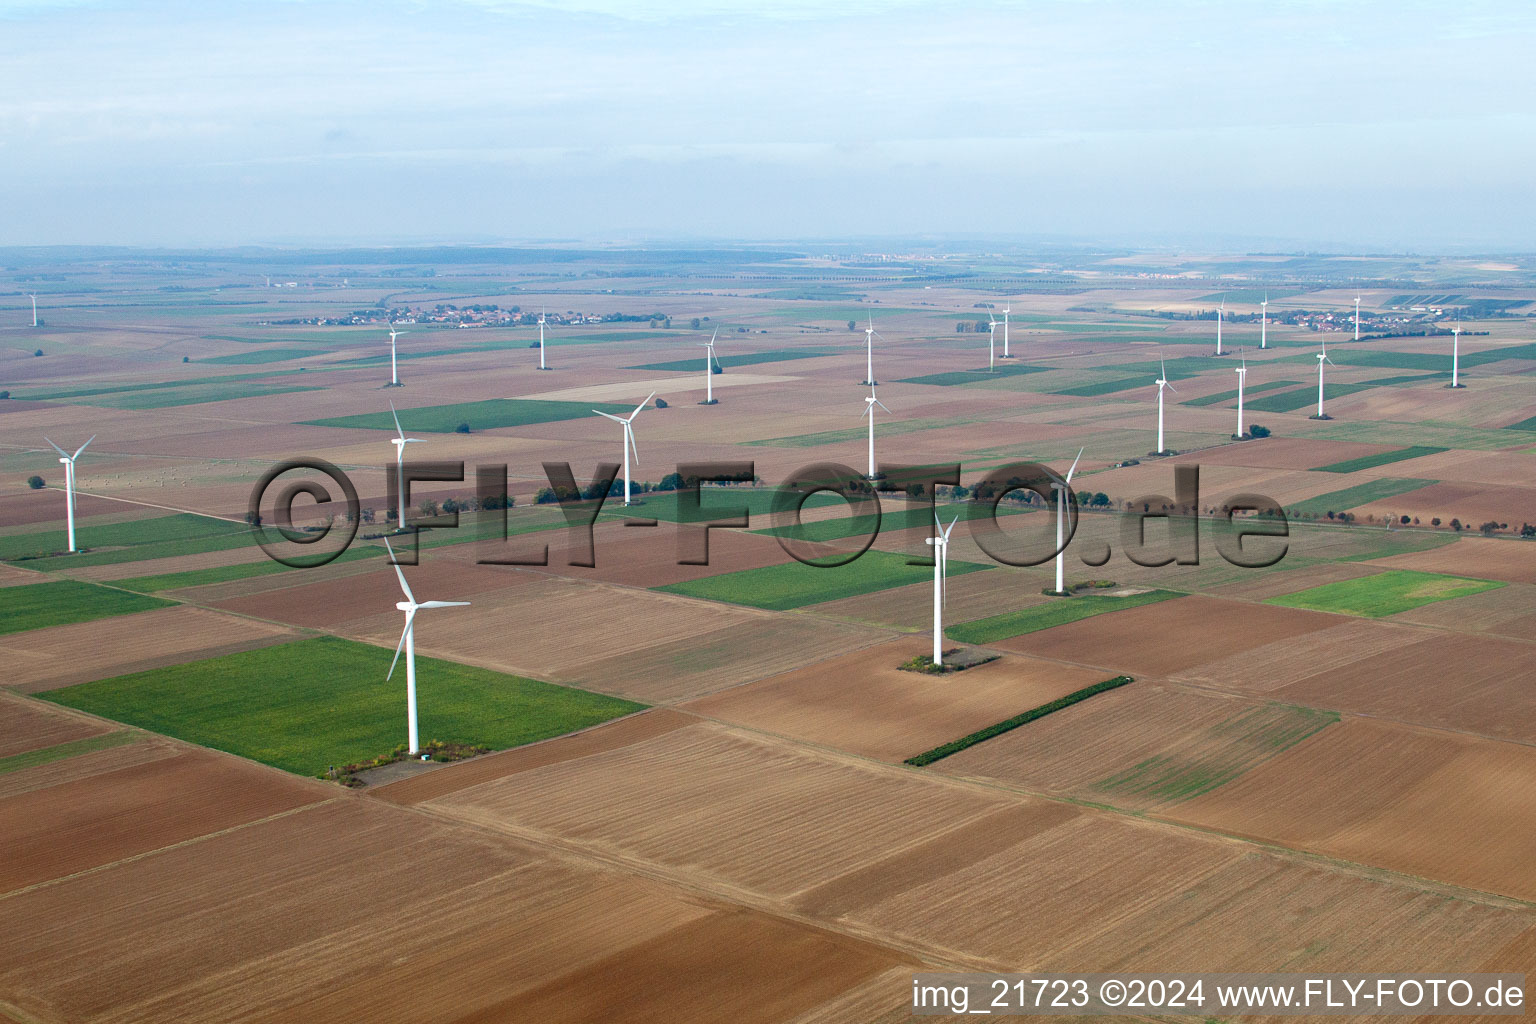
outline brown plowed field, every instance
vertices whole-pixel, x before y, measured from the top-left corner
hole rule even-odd
[[[791,558],[774,538],[732,529],[709,530],[708,565],[678,565],[680,526],[662,521],[656,527],[628,527],[618,524],[605,524],[594,530],[594,568],[568,565],[571,555],[564,530],[550,532],[526,543],[536,545],[549,541],[549,572],[576,579],[600,581],[645,589],[721,574],[789,562]]]
[[[549,679],[650,703],[684,700],[771,676],[879,643],[889,636],[884,632],[807,616],[785,615],[763,615],[728,623],[702,633],[662,641],[642,649],[617,653],[600,652],[596,657],[560,667],[550,673]]]
[[[915,774],[900,774],[818,754],[714,724],[703,722],[618,749],[535,769],[428,802],[428,806],[475,823],[547,832],[595,849],[629,855],[768,894],[787,896],[913,843],[911,822],[923,821],[925,836],[956,828],[997,807],[998,798],[952,789]]]
[[[1429,626],[1469,633],[1488,633],[1522,639],[1536,638],[1536,585],[1512,583],[1497,590],[1470,595],[1451,601],[1436,602],[1392,616],[1392,622]]]
[[[40,573],[6,565],[0,565],[0,588],[44,582],[51,578]]]
[[[1010,656],[950,676],[936,677],[899,670],[897,666],[932,647],[924,638],[907,637],[688,703],[685,708],[702,715],[894,763],[1006,719],[1103,679],[1103,672]]]
[[[284,627],[190,606],[174,606],[89,622],[63,625],[0,638],[0,654],[9,664],[4,679],[5,686],[22,693],[32,693],[274,644],[297,638],[298,634]]]
[[[374,572],[316,582],[301,582],[285,588],[218,602],[216,607],[243,614],[314,628],[331,628],[348,621],[387,612],[393,614],[395,603],[404,599],[399,582],[386,557],[380,557],[374,565]],[[524,583],[519,574],[442,559],[427,558],[424,552],[419,565],[400,567],[418,600],[471,600],[477,595]],[[396,551],[404,559],[404,551]]]
[[[398,1019],[470,1021],[777,1021],[791,1018],[851,987],[913,961],[870,944],[742,909],[723,909],[655,884],[550,860],[518,842],[492,838],[370,801],[345,798],[0,901],[0,922],[18,934],[0,971],[0,983],[25,1013],[75,1021],[149,1022],[177,1018],[237,1022],[282,1019],[316,1022]]]
[[[1356,507],[1359,513],[1378,515],[1408,515],[1417,517],[1427,524],[1435,516],[1446,522],[1455,517],[1474,529],[1489,519],[1512,526],[1517,532],[1522,524],[1536,519],[1536,488],[1524,486],[1452,483],[1438,483],[1396,496]]]
[[[450,590],[451,580],[436,590],[411,584],[420,599],[429,595],[472,600],[472,606],[433,613],[416,626],[417,650],[424,653],[538,678],[585,678],[577,668],[593,661],[644,650],[725,629],[731,625],[761,622],[769,618],[767,613],[699,602],[674,596],[529,573],[527,584],[472,596],[462,588]],[[392,610],[341,624],[343,632],[394,648],[400,631],[400,613]]]
[[[66,517],[65,499],[62,489],[23,490],[17,493],[0,496],[0,524],[9,527],[40,524],[56,524],[59,530],[64,530]],[[77,494],[77,528],[85,518],[122,512],[126,507],[122,503],[86,494]],[[64,468],[54,461],[52,469],[41,470],[45,480],[62,487]],[[85,461],[83,456],[80,465],[83,479]]]
[[[1089,664],[1134,675],[1165,675],[1245,652],[1277,640],[1292,639],[1338,624],[1338,618],[1324,613],[1192,596],[1085,619],[999,642],[992,646],[1027,654]],[[1261,675],[1263,664],[1255,662],[1248,671]]]
[[[0,691],[0,758],[49,747],[111,731],[113,726],[54,706],[22,699]]]
[[[20,794],[48,788],[67,782],[105,774],[124,768],[178,756],[185,750],[171,741],[142,733],[136,742],[81,754],[32,767],[0,774],[0,801]]]
[[[0,893],[64,876],[325,799],[335,789],[217,754],[190,749],[176,757],[122,768],[112,772],[11,796],[0,803],[0,834],[7,836],[7,855],[0,867]]]
[[[1479,537],[1462,537],[1451,544],[1427,551],[1391,556],[1375,560],[1372,564],[1393,568],[1408,569],[1520,583],[1536,583],[1536,544],[1522,543]],[[1536,519],[1535,508],[1522,521],[1528,518]]]
[[[1168,459],[1170,463],[1208,466],[1232,466],[1292,470],[1309,470],[1339,462],[1393,450],[1390,445],[1283,437],[1268,437],[1260,440],[1222,446]]]
[[[1256,601],[1330,583],[1372,575],[1373,571],[1369,566],[1358,563],[1329,563],[1279,571],[1286,565],[1283,560],[1275,569],[1248,571],[1236,582],[1212,588],[1213,595]]]
[[[106,581],[214,568],[263,561],[267,556],[254,546],[129,562],[114,563],[69,570],[70,576],[83,579]]]
[[[1233,783],[1162,813],[1172,818],[1529,901],[1536,898],[1536,834],[1529,825],[1536,820],[1536,748],[1364,719],[1350,719],[1300,744]]]

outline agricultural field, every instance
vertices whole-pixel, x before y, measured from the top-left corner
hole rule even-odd
[[[0,1019],[63,1021],[452,1019],[456,1020],[905,1021],[917,970],[1508,971],[1535,975],[1536,693],[1528,683],[1536,605],[1536,486],[1536,327],[1536,266],[1499,271],[1461,259],[1076,253],[862,259],[766,248],[572,250],[556,247],[358,251],[355,258],[251,248],[218,263],[140,254],[10,254],[0,281],[0,551],[0,830],[10,838],[0,869]],[[829,463],[861,475],[869,452],[864,324],[875,322],[877,468],[960,465],[963,490],[934,495],[953,536],[940,614],[948,673],[913,671],[934,646],[930,498],[882,492],[878,538],[852,563],[823,569],[792,560],[797,541],[834,558],[858,549],[875,523],[829,491],[776,515],[781,486]],[[251,488],[274,464],[319,457],[348,475],[360,495],[358,538],[325,567],[293,569],[267,556],[246,520]],[[1007,565],[977,543],[984,473],[1030,460],[1064,473],[1082,451],[1071,485],[1086,507],[1063,557],[1072,598],[1052,598],[1054,563]],[[633,482],[657,484],[683,464],[751,462],[752,483],[704,486],[697,515],[676,490],[561,506],[537,500],[549,463],[568,463],[581,486],[623,453],[617,423],[655,390],[634,422]],[[381,541],[388,536],[416,599],[469,602],[414,621],[421,737],[491,748],[456,763],[401,760],[340,785],[327,770],[389,754],[407,740],[404,665],[388,678],[405,598]],[[1448,389],[1448,338],[1438,333],[1348,339],[1356,282],[1367,310],[1456,299],[1467,388]],[[1249,492],[1286,511],[1285,555],[1266,569],[1227,561],[1223,502]],[[398,531],[384,470],[394,460],[392,402],[409,437],[406,463],[464,463],[463,478],[413,482],[411,518],[458,507],[458,528]],[[1170,520],[1135,509],[1175,503],[1175,468],[1200,467],[1198,560],[1171,561]],[[1003,500],[1001,555],[1054,536],[1054,516]],[[44,436],[74,446],[97,435],[76,468],[78,554],[65,553],[63,470]],[[1007,303],[1014,358],[987,371],[987,318]],[[511,509],[477,509],[476,467],[503,467]],[[329,482],[326,505],[299,493],[294,521],[313,528],[348,513]],[[1246,361],[1245,415],[1269,436],[1234,441],[1236,349]],[[539,373],[536,326],[484,315],[518,308],[558,317]],[[1329,420],[1312,420],[1317,342],[1327,330]],[[1163,407],[1171,457],[1152,457],[1162,365],[1176,388]],[[682,564],[712,521],[741,511],[749,525],[709,530],[707,564]],[[718,326],[721,366],[707,407],[702,348]],[[403,318],[401,387],[389,387],[389,323]],[[1213,356],[1215,304],[1225,297],[1227,357]],[[13,322],[34,288],[48,323]],[[1259,301],[1269,295],[1268,349],[1257,348]]]
[[[327,637],[322,637],[49,691],[49,701],[256,760],[300,775],[322,775],[328,767],[358,763],[392,751],[399,731],[399,700],[381,681],[390,666],[389,651]],[[423,696],[421,727],[426,736],[450,742],[500,749],[554,736],[639,710],[643,705],[428,658],[417,658]]]
[[[1504,583],[1401,570],[1392,570],[1356,579],[1335,582],[1271,598],[1267,603],[1282,606],[1373,617],[1390,616],[1435,602],[1455,599],[1503,587]]]

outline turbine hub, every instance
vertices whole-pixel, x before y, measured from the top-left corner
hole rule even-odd
[[[416,606],[411,602],[406,601],[396,602],[395,608],[408,613],[414,610]]]

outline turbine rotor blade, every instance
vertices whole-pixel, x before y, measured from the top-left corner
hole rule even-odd
[[[390,404],[391,411],[397,430],[397,436],[404,438],[403,429],[399,421],[397,413],[391,399]]]
[[[71,458],[73,459],[77,459],[94,439],[98,435],[92,435],[85,443],[80,446]]]
[[[45,436],[45,440],[58,452],[60,456],[67,459],[70,457],[67,452],[60,447]]]
[[[391,665],[386,677],[387,682],[391,677],[397,663],[406,639],[412,628],[415,612],[414,610],[407,614],[405,625],[397,645]]]
[[[396,573],[403,591],[410,602],[415,604],[416,600],[408,585],[399,564],[394,564],[394,553],[387,537],[385,537],[386,548],[390,555],[392,565]]]
[[[471,602],[451,601],[434,601],[422,602],[417,608],[428,609],[461,606],[469,606]]]
[[[1080,447],[1080,451],[1066,474],[1065,481],[1069,483],[1085,449]]]
[[[634,411],[628,418],[631,422],[645,407],[655,396],[656,392],[652,391],[649,396],[638,405]]]
[[[593,412],[598,415],[616,422],[624,423],[628,422],[624,418],[604,412],[599,411],[594,409]]]

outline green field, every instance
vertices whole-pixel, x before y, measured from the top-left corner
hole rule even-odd
[[[1391,570],[1371,576],[1332,583],[1268,599],[1269,604],[1369,617],[1385,617],[1425,605],[1505,587],[1505,583],[1406,570]]]
[[[47,571],[118,563],[229,549],[255,544],[254,535],[246,524],[183,513],[149,519],[77,528],[77,545],[86,550],[73,554],[63,553],[67,541],[65,531],[53,530],[0,536],[0,560],[28,560],[28,567]]]
[[[1407,448],[1364,456],[1315,468],[1313,471],[1337,473],[1350,473],[1360,470],[1443,452],[1449,450],[1443,447],[1423,446],[1413,446]]]
[[[1232,390],[1190,399],[1179,404],[1194,407],[1206,407],[1227,402],[1235,402],[1238,396],[1238,390]],[[1247,400],[1247,396],[1263,392],[1276,390],[1280,388],[1300,386],[1302,382],[1281,380],[1246,386],[1245,392],[1245,409],[1251,407]]]
[[[991,380],[1048,371],[1056,368],[1025,364],[1010,360],[997,366],[995,370],[981,369],[943,372],[899,380],[897,383],[921,384],[936,386],[953,386],[985,382]]]
[[[1262,397],[1246,404],[1246,410],[1254,412],[1290,412],[1316,405],[1317,395],[1314,387],[1310,386],[1295,390],[1280,392]],[[1325,399],[1336,399],[1372,389],[1373,385],[1366,383],[1357,384],[1325,384]]]
[[[724,574],[655,588],[665,592],[774,610],[787,610],[933,580],[933,567],[909,565],[906,555],[870,549],[851,563],[822,569],[796,562]],[[951,560],[948,574],[951,578],[991,568],[987,565]]]
[[[1066,598],[1057,598],[1046,603],[946,627],[946,636],[959,642],[982,645],[1076,621],[1096,615],[1118,611],[1184,596],[1179,593],[1163,590],[1151,590],[1143,593],[1119,597],[1097,594],[1087,594]]]
[[[689,522],[705,522],[738,514],[740,509],[746,508],[750,517],[766,517],[771,513],[774,499],[779,492],[776,487],[714,486],[705,485],[700,488],[700,506],[696,515],[690,510]],[[680,492],[667,491],[647,493],[637,496],[638,504],[625,508],[621,499],[609,498],[602,512],[604,517],[647,518],[667,522],[682,522],[684,513],[679,504]],[[805,501],[803,511],[846,503],[837,493],[817,492]]]
[[[1166,754],[1160,754],[1092,785],[1099,792],[1159,803],[1185,801],[1227,783],[1341,719],[1337,712],[1280,704],[1268,704],[1246,710],[1199,732],[1197,736]]]
[[[804,448],[847,443],[867,437],[867,427],[859,426],[840,430],[825,431],[816,433],[738,442],[743,445],[788,448]],[[882,438],[934,429],[941,429],[981,422],[975,419],[963,418],[942,419],[932,418],[923,418],[882,422],[878,428]]]
[[[1125,376],[1112,379],[1098,381],[1053,390],[1047,393],[1058,395],[1080,397],[1097,397],[1124,391],[1144,385],[1155,386],[1152,381],[1141,377],[1129,378]]]
[[[882,513],[878,520],[873,516],[847,516],[802,523],[798,526],[789,525],[773,527],[753,532],[785,537],[798,541],[825,542],[868,534],[877,526],[882,533],[886,533],[933,525],[935,512],[925,504],[918,507],[899,507]],[[937,513],[946,524],[957,518],[964,521],[991,514],[991,505],[981,502],[964,502],[938,506]],[[999,516],[1025,513],[1031,509],[1011,503],[999,503],[996,510]]]
[[[717,363],[725,368],[819,357],[833,354],[831,350],[809,349],[775,350],[751,353],[717,355]],[[705,353],[702,347],[696,356],[684,359],[624,367],[630,370],[657,371],[701,371]]]
[[[266,379],[301,372],[295,369],[260,373],[240,374],[215,377],[203,377],[182,381],[113,385],[31,391],[19,394],[15,397],[27,400],[64,400],[180,388],[188,388],[209,385],[226,385],[237,382]]]
[[[491,399],[474,402],[399,410],[400,421],[407,434],[425,432],[452,433],[463,422],[475,431],[559,421],[592,416],[595,410],[626,416],[635,409],[632,405],[515,399]],[[306,421],[308,425],[371,429],[395,431],[394,421],[389,411]]]
[[[308,570],[296,569],[264,557],[258,561],[189,571],[113,580],[111,586],[140,593],[153,593],[226,582],[274,574],[286,571],[303,572]],[[345,562],[384,553],[384,548],[372,545],[354,544],[337,556],[334,562]]]
[[[200,359],[196,362],[203,364],[226,365],[258,364],[285,361],[325,354],[326,349],[270,348]]]
[[[141,391],[70,400],[72,404],[127,410],[150,410],[299,392],[323,390],[323,388],[294,384],[237,382],[233,383],[205,384]]]
[[[1329,512],[1340,512],[1376,501],[1382,500],[1435,484],[1436,480],[1409,478],[1382,478],[1348,488],[1324,493],[1289,506],[1290,510],[1307,514],[1325,515]]]
[[[58,580],[35,584],[26,584],[4,588],[5,615],[0,618],[0,635],[71,623],[81,622],[169,606],[172,602],[73,580]]]
[[[386,682],[392,650],[330,637],[317,637],[201,661],[72,686],[46,693],[47,700],[307,775],[321,775],[330,767],[360,762],[389,752],[406,740],[404,665]],[[474,744],[503,749],[559,735],[642,709],[641,704],[417,655],[421,739]]]

